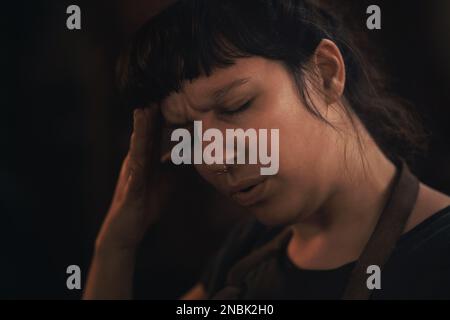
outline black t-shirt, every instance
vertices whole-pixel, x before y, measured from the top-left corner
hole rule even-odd
[[[400,237],[391,256],[381,272],[381,289],[374,289],[370,299],[450,299],[450,206],[436,213]],[[258,263],[245,273],[240,290],[235,298],[242,299],[341,299],[351,272],[356,262],[349,263],[336,269],[328,270],[303,270],[294,265],[286,255],[286,241],[280,248],[265,256]],[[238,226],[233,230],[223,246],[210,262],[202,279],[208,294],[210,298],[214,298],[217,293],[227,287],[227,276],[231,268],[241,259],[275,238],[283,230],[279,229],[270,229],[255,221],[251,221]]]

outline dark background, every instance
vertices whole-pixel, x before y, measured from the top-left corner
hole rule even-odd
[[[70,1],[7,1],[3,6],[4,22],[1,53],[3,94],[0,118],[0,140],[2,153],[0,159],[0,298],[79,299],[82,291],[69,291],[66,287],[66,267],[74,263],[82,268],[84,282],[96,233],[108,208],[120,164],[126,152],[131,125],[131,111],[119,98],[114,85],[114,62],[120,50],[135,29],[170,1],[140,0]],[[422,181],[446,193],[450,194],[450,129],[448,125],[450,112],[450,1],[365,1],[340,1],[348,9],[346,18],[367,32],[371,44],[380,50],[370,58],[383,60],[390,75],[394,80],[393,87],[396,92],[414,103],[431,135],[429,151],[417,158],[412,168]],[[136,298],[175,298],[195,283],[207,258],[219,245],[229,227],[241,216],[239,210],[204,184],[190,168],[176,168],[178,191],[160,223],[144,242],[137,264],[136,281]],[[365,10],[369,4],[378,4],[382,10],[382,30],[367,31]],[[79,5],[82,12],[82,30],[69,31],[66,27],[66,8],[73,3]]]

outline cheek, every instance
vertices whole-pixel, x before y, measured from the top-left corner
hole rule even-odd
[[[280,130],[280,174],[289,186],[305,193],[309,188],[313,189],[315,184],[320,184],[323,175],[326,174],[329,161],[333,158],[329,153],[332,148],[330,141],[329,129],[327,125],[314,117],[301,105],[297,105],[298,110],[290,112],[291,116],[286,118]]]

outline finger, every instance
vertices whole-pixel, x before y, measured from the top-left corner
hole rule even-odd
[[[134,130],[131,141],[130,154],[130,170],[129,185],[130,193],[140,194],[143,189],[145,189],[145,184],[148,183],[150,171],[157,168],[150,168],[154,162],[154,157],[157,153],[159,134],[159,109],[156,105],[152,105],[146,108],[137,110],[135,113]]]
[[[129,154],[128,152],[122,163],[120,171],[118,180],[115,188],[114,195],[113,199],[120,201],[123,199],[124,191],[125,193],[125,188],[128,182],[129,174]]]
[[[137,196],[141,194],[145,186],[146,169],[147,161],[147,119],[144,110],[140,109],[136,109],[134,112],[133,132],[131,136],[128,164],[128,187],[127,193],[130,193],[130,196]]]
[[[157,151],[152,149],[157,146],[157,142],[159,138],[161,129],[160,126],[159,120],[160,120],[158,116],[160,111],[158,107],[155,105],[153,105],[149,107],[144,109],[147,125],[147,131],[149,142],[148,140],[149,144],[150,150],[155,151]]]
[[[134,113],[133,132],[130,141],[130,148],[129,152],[130,156],[130,161],[139,163],[137,165],[143,166],[145,162],[146,153],[147,149],[147,119],[144,110],[136,109]]]

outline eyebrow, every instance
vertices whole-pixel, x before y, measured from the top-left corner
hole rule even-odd
[[[222,88],[215,91],[214,91],[212,96],[216,104],[221,104],[226,95],[231,91],[236,88],[245,84],[249,82],[250,78],[242,78],[240,79],[234,80],[234,81]]]
[[[225,86],[215,90],[212,94],[211,96],[214,104],[219,106],[223,104],[223,101],[227,94],[231,91],[249,82],[252,79],[249,77],[245,78],[243,78],[237,79],[233,81]],[[164,115],[165,121],[167,126],[172,127],[179,127],[180,123],[170,122]],[[194,104],[192,104],[193,108],[197,110],[198,111],[203,112],[202,109],[208,109],[211,107],[206,105],[204,106],[200,106],[194,107]]]

